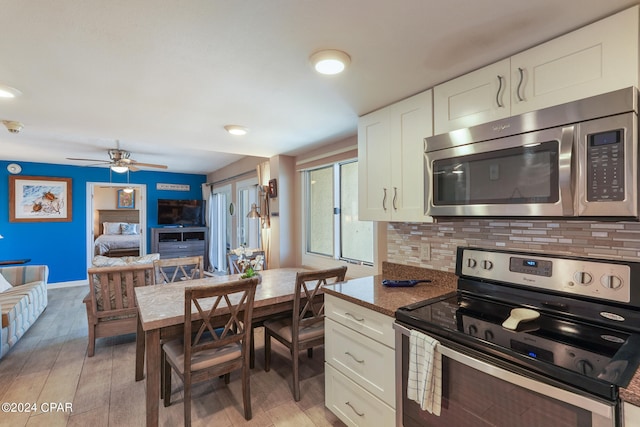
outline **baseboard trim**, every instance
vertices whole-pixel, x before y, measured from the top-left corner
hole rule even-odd
[[[84,286],[88,286],[88,280],[84,280],[70,281],[66,282],[50,283],[47,285],[47,289],[67,288],[71,287]]]

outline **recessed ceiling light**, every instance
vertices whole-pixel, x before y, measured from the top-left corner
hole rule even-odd
[[[20,91],[12,87],[6,85],[0,84],[0,98],[14,98],[21,95]]]
[[[226,125],[224,127],[226,131],[233,135],[243,135],[247,134],[248,130],[246,127],[238,125]]]
[[[330,75],[337,74],[343,71],[350,63],[350,56],[344,52],[337,50],[321,50],[311,55],[310,60],[317,72]]]

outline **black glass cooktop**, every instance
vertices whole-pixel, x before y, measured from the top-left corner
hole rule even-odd
[[[640,350],[640,335],[573,319],[566,316],[533,308],[541,314],[537,319],[520,323],[515,330],[505,328],[501,325],[511,315],[511,310],[522,306],[460,293],[456,293],[440,299],[426,301],[398,309],[395,316],[399,322],[423,331],[435,337],[440,337],[522,365],[541,373],[593,391],[586,378],[593,382],[602,382],[606,391],[608,385],[627,386],[637,367]]]

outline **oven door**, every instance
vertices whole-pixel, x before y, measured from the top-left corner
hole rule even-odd
[[[423,426],[490,427],[537,426],[572,427],[615,427],[618,414],[616,402],[606,401],[552,384],[551,380],[547,382],[516,373],[517,369],[506,369],[491,363],[480,355],[474,355],[470,352],[454,349],[440,339],[439,349],[442,355],[442,401],[440,417],[421,410],[420,405],[406,397],[410,329],[396,323],[396,374],[398,379],[396,394],[397,425],[406,427]]]
[[[425,153],[425,187],[427,202],[427,216],[573,216],[575,212],[572,178],[572,169],[574,145],[576,130],[574,125],[561,128],[554,128],[453,147]]]

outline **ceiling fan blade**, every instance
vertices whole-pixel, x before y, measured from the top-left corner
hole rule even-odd
[[[104,163],[112,163],[109,161],[95,159],[77,158],[66,158],[67,160],[82,161],[88,161]]]
[[[166,169],[169,168],[165,165],[154,164],[137,162],[137,161],[129,159],[129,161],[130,165],[134,165],[139,166],[157,168]]]
[[[133,165],[130,164],[127,166],[131,172],[135,172],[140,170],[140,169]]]

